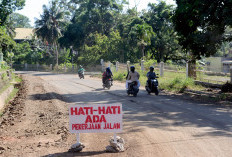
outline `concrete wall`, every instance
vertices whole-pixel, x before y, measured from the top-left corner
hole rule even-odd
[[[7,100],[7,99],[12,91],[13,91],[14,88],[12,84],[11,86],[2,93],[0,95],[0,110],[2,110],[5,104],[5,100]]]
[[[205,59],[207,63],[208,62],[211,64],[206,65],[207,67],[208,68],[204,70],[216,72],[223,72],[222,61],[222,57],[210,57]]]

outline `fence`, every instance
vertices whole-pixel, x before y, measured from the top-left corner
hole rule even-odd
[[[144,72],[149,71],[149,67],[152,66],[154,67],[156,72],[160,73],[161,78],[162,77],[175,77],[178,75],[183,78],[189,76],[189,64],[180,64],[182,65],[174,64],[170,64],[164,63],[162,62],[158,64],[152,63],[144,63],[144,61],[140,63],[135,64],[137,70],[139,69]],[[204,82],[222,84],[227,82],[232,82],[232,74],[230,73],[231,69],[225,69],[225,66],[222,73],[217,71],[222,71],[222,69],[213,68],[213,69],[207,66],[208,65],[202,66],[204,65],[200,66],[192,67],[195,71],[196,76],[195,77],[196,80]],[[13,68],[17,71],[37,71],[48,72],[69,73],[77,73],[78,69],[78,65],[66,65],[62,64],[57,67],[55,67],[51,64],[52,65],[43,65],[35,64],[37,65],[25,64],[17,64],[13,64]],[[103,60],[101,61],[102,65],[89,66],[85,67],[84,67],[87,72],[100,72],[105,70],[105,67],[111,67],[112,71],[127,71],[127,68],[131,65],[130,62],[125,63],[121,63],[117,62],[115,64],[108,62],[105,63]]]
[[[46,72],[50,72],[67,73],[77,73],[79,66],[75,65],[67,65],[63,64],[56,67],[53,65],[52,64],[48,65],[32,64],[13,64],[12,67],[14,69],[17,71],[35,71]],[[102,67],[101,65],[97,65],[93,66],[87,66],[83,68],[88,72],[100,72]]]
[[[225,69],[225,67],[222,68],[224,69],[211,68],[206,65],[191,67],[188,63],[179,65],[177,64],[171,64],[163,63],[155,64],[153,63],[149,64],[142,62],[139,64],[135,64],[137,70],[146,71],[144,72],[149,71],[149,67],[152,66],[154,67],[156,72],[160,73],[161,78],[162,77],[166,77],[173,78],[177,76],[177,75],[183,78],[185,78],[189,76],[189,68],[193,68],[193,72],[194,70],[196,75],[195,80],[203,82],[219,84],[223,84],[227,82],[232,82],[232,69]],[[126,71],[128,66],[130,66],[130,62],[124,63],[120,63],[118,62],[115,64],[108,62],[102,64],[102,69],[104,72],[104,68],[110,66],[113,72],[114,71]]]

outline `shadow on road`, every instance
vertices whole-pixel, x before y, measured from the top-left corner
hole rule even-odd
[[[215,136],[219,136],[232,137],[231,130],[232,132],[232,117],[231,112],[227,112],[224,108],[213,106],[209,104],[203,104],[188,100],[180,99],[167,95],[153,96],[142,93],[136,97],[128,97],[125,90],[118,90],[110,91],[106,90],[102,92],[99,88],[90,92],[86,92],[74,94],[62,94],[54,93],[36,94],[31,96],[31,100],[40,100],[44,101],[53,99],[57,99],[62,101],[65,103],[79,104],[114,103],[123,103],[123,108],[124,114],[123,116],[124,122],[130,122],[130,126],[124,125],[124,129],[128,132],[132,132],[141,131],[142,126],[164,130],[169,131],[179,131],[177,127],[187,127],[206,128],[210,128],[206,131],[202,132],[198,132],[192,135],[194,137]]]
[[[43,156],[41,157],[69,157],[84,156],[92,156],[104,154],[107,152],[103,151],[88,151],[86,152],[82,152],[74,153],[66,152],[51,154]]]

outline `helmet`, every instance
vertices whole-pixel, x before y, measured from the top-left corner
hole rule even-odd
[[[106,70],[107,72],[111,72],[110,67],[107,67]]]
[[[154,71],[154,67],[152,65],[150,68],[150,71]]]
[[[82,65],[80,65],[80,68],[82,68]]]
[[[133,66],[131,66],[130,69],[133,73],[135,71],[135,67]]]

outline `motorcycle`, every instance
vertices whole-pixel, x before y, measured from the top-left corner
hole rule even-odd
[[[134,95],[132,96],[136,97],[138,92],[139,92],[139,89],[137,85],[138,84],[137,81],[133,81],[133,82],[128,83],[128,87],[127,94],[130,95]]]
[[[84,79],[84,72],[79,72],[78,75],[79,73],[79,78],[82,79]]]
[[[103,84],[103,88],[108,88],[109,90],[112,85],[112,80],[113,82],[112,78],[110,78],[106,79],[106,80]]]
[[[150,86],[151,84],[150,88],[147,80],[147,82],[145,88],[149,95],[151,93],[155,93],[155,95],[158,95],[159,94],[158,85],[158,80],[155,78],[160,78],[158,77],[154,78],[156,79],[151,79],[151,83]]]

